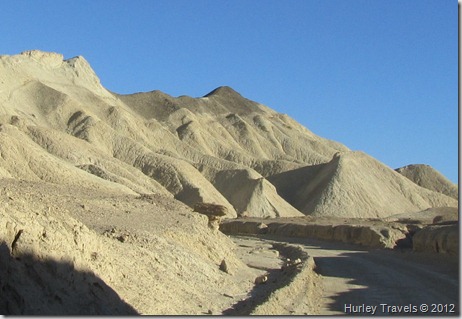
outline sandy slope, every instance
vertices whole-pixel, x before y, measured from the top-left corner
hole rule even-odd
[[[210,311],[222,311],[233,304],[233,299],[224,295],[246,295],[253,286],[253,279],[262,272],[245,266],[236,256],[234,244],[225,236],[208,228],[206,217],[193,212],[187,207],[165,196],[141,197],[103,192],[75,187],[66,187],[43,183],[24,182],[2,179],[0,183],[2,209],[1,214],[0,234],[2,239],[1,312],[12,314],[128,314],[133,312],[147,314],[199,314]],[[229,274],[218,268],[223,259],[228,263]],[[106,293],[112,297],[106,300]]]
[[[157,91],[120,96],[105,89],[87,61],[82,56],[64,60],[60,54],[37,51],[29,51],[15,56],[0,56],[0,113],[2,148],[0,176],[32,180],[39,180],[70,185],[80,183],[97,189],[116,190],[126,193],[167,193],[191,207],[197,202],[214,202],[227,206],[230,218],[238,215],[268,217],[299,216],[303,214],[360,217],[386,216],[403,212],[414,212],[430,207],[457,206],[457,202],[434,192],[421,189],[399,174],[364,154],[350,151],[339,143],[319,137],[286,115],[280,114],[261,104],[247,99],[228,87],[220,87],[200,98],[181,96],[176,98]]]
[[[257,243],[251,246],[234,242],[224,234],[208,227],[206,217],[194,212],[188,207],[164,195],[135,196],[62,185],[0,179],[0,255],[0,314],[54,315],[83,315],[178,314],[183,315],[273,313],[289,314],[291,310],[298,314],[315,313],[316,305],[307,296],[318,296],[315,286],[317,279],[314,273],[312,260],[295,247],[284,244],[277,245]],[[305,298],[298,308],[288,307],[278,294],[302,293]],[[282,272],[281,267],[285,258],[302,258],[304,262],[298,267]],[[269,273],[269,281],[261,285],[255,285],[255,278]],[[225,260],[226,269],[221,266]]]
[[[449,181],[446,177],[428,165],[420,164],[414,164],[410,165],[396,169],[397,172],[408,178],[420,186],[438,192],[442,193],[453,198],[458,199],[458,186]]]
[[[271,176],[269,180],[283,197],[296,208],[307,215],[322,216],[363,217],[386,217],[393,214],[417,212],[430,207],[443,207],[448,206],[457,207],[457,201],[447,196],[418,186],[409,180],[383,164],[362,152],[345,152],[336,154],[330,162],[323,164],[309,166]]]
[[[317,296],[312,260],[302,250],[284,245],[254,243],[254,247],[241,247],[225,235],[210,228],[206,217],[192,211],[191,207],[198,202],[214,202],[228,208],[227,218],[247,216],[262,218],[297,218],[305,214],[327,218],[395,217],[401,219],[426,209],[457,207],[458,201],[429,186],[422,187],[363,153],[351,151],[339,143],[319,137],[289,117],[243,97],[229,87],[220,87],[201,98],[173,97],[158,91],[120,96],[105,89],[87,61],[82,56],[64,60],[61,54],[36,51],[29,51],[15,56],[0,56],[0,240],[0,311],[9,314],[298,314],[312,313],[317,306],[305,296]],[[291,273],[281,273],[280,265],[288,255],[300,257],[304,262]],[[267,272],[271,280],[265,285],[255,285],[255,278]],[[297,305],[287,303],[287,294],[297,300]]]

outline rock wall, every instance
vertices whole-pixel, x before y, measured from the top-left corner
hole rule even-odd
[[[223,222],[220,226],[220,230],[226,234],[262,234],[275,235],[283,237],[296,237],[338,241],[346,243],[357,244],[373,248],[394,248],[399,240],[405,239],[407,230],[404,226],[389,227],[385,227],[357,225],[337,225],[307,224],[284,222],[267,221],[263,222],[239,220],[230,220]]]
[[[417,232],[413,237],[413,250],[419,252],[432,252],[453,255],[459,255],[459,224],[453,224],[451,225],[433,225],[425,227]]]

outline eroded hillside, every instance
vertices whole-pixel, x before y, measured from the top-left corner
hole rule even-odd
[[[82,56],[65,60],[61,54],[36,51],[28,51],[17,55],[0,57],[0,312],[7,314],[251,314],[311,314],[317,306],[313,259],[303,254],[295,256],[296,263],[289,267],[284,252],[299,253],[301,249],[282,245],[264,244],[260,247],[240,247],[220,231],[209,227],[207,217],[190,209],[199,202],[222,204],[227,212],[226,218],[243,217],[245,223],[250,217],[292,219],[302,223],[304,219],[320,218],[328,224],[334,216],[342,220],[371,218],[377,222],[386,217],[402,220],[415,215],[453,221],[458,197],[453,198],[453,185],[432,172],[421,179],[411,176],[404,171],[397,172],[364,153],[350,150],[342,144],[319,137],[289,117],[242,96],[229,87],[220,87],[199,98],[185,96],[173,97],[159,91],[121,95],[106,90],[86,60]],[[287,304],[282,296],[289,292],[297,296],[299,304]],[[451,216],[435,214],[449,208]],[[381,227],[370,235],[380,239]],[[405,227],[398,234],[403,235],[409,229]],[[390,238],[387,248],[395,243]],[[244,251],[244,259],[237,251]]]
[[[397,172],[377,161],[349,150],[339,143],[321,138],[286,115],[278,113],[263,105],[246,99],[229,87],[220,87],[200,98],[184,96],[176,98],[158,91],[125,95],[111,93],[103,87],[87,61],[82,56],[64,60],[62,54],[28,51],[16,56],[0,56],[0,74],[1,148],[0,174],[4,177],[76,185],[105,190],[116,190],[126,194],[155,193],[168,194],[192,207],[197,202],[214,202],[228,207],[229,216],[282,217],[309,215],[334,215],[360,217],[381,217],[402,212],[413,212],[436,206],[457,206],[457,201],[440,193],[422,189]]]

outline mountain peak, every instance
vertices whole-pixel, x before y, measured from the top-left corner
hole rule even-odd
[[[94,71],[88,61],[82,56],[77,56],[72,58],[71,58],[64,61],[69,66],[77,71],[93,74],[95,77],[96,75]]]
[[[31,59],[41,64],[46,65],[53,67],[58,67],[62,64],[63,60],[63,55],[58,53],[52,52],[47,52],[39,50],[29,50],[27,51],[21,52],[20,55]]]
[[[1,55],[0,73],[12,80],[7,82],[13,87],[17,87],[18,83],[30,81],[38,81],[55,88],[58,83],[61,90],[67,94],[71,94],[78,87],[83,87],[106,98],[113,99],[113,95],[103,88],[98,77],[87,60],[83,56],[78,56],[68,59],[64,59],[63,54],[38,50],[28,50],[12,56],[6,55]]]
[[[221,86],[213,90],[204,96],[205,97],[215,96],[232,97],[243,97],[239,93],[230,87],[228,86]]]
[[[18,55],[26,59],[29,59],[46,67],[50,67],[54,69],[61,67],[71,67],[77,74],[77,75],[86,73],[87,74],[91,74],[92,77],[96,77],[96,75],[88,61],[82,56],[78,56],[68,59],[64,60],[64,56],[62,54],[53,52],[49,52],[38,50],[28,50],[21,53]]]

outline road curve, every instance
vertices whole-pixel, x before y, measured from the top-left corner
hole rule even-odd
[[[359,246],[340,243],[326,242],[304,238],[274,238],[270,240],[299,244],[316,261],[316,270],[322,277],[322,293],[320,309],[320,315],[336,315],[343,314],[366,315],[429,315],[433,316],[452,315],[459,315],[459,262],[457,257],[438,254],[415,253],[411,251],[397,251],[380,249],[370,250]]]

